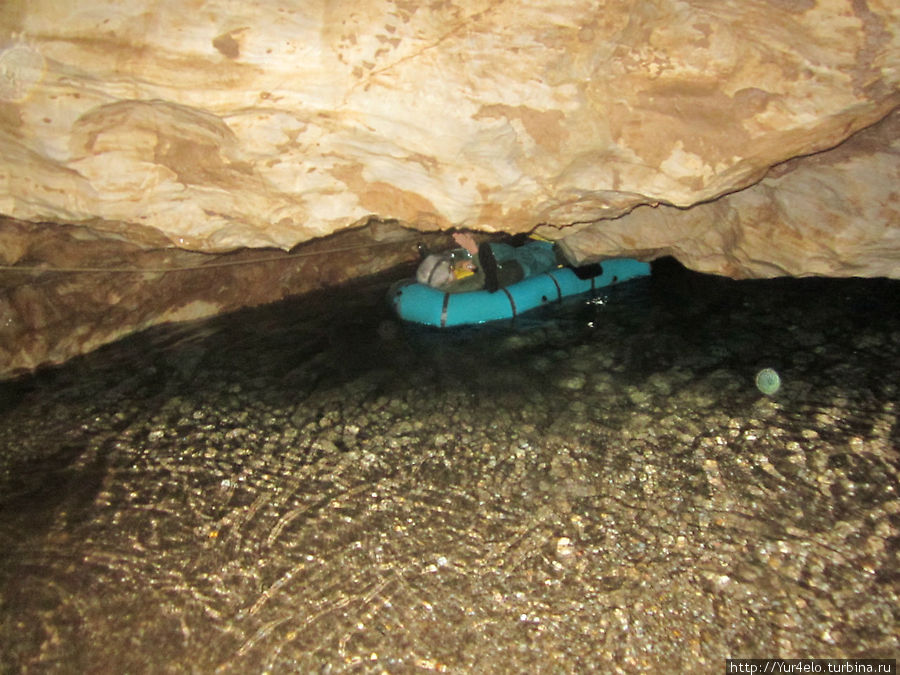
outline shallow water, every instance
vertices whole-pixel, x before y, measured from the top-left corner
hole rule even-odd
[[[0,385],[0,650],[4,672],[532,672],[689,670],[721,673],[725,657],[897,656],[900,619],[900,450],[900,282],[880,280],[790,280],[739,282],[697,275],[664,263],[648,278],[507,322],[448,332],[399,325],[381,300],[388,279],[194,324],[157,328],[30,378]],[[779,372],[783,387],[770,397],[755,389],[754,376],[766,366]]]

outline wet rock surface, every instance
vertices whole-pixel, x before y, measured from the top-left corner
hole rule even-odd
[[[445,333],[399,325],[385,312],[381,282],[188,325],[158,327],[33,377],[0,385],[0,649],[10,670],[28,672],[497,672],[670,669],[720,673],[726,657],[894,656],[898,653],[900,509],[898,497],[900,282],[879,280],[726,281],[660,265],[652,277],[507,323]],[[759,393],[753,378],[765,366],[777,370],[783,385],[772,397]]]

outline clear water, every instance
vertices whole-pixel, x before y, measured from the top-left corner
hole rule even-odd
[[[390,316],[382,298],[390,278],[195,324],[156,328],[44,373],[0,385],[0,657],[4,672],[532,672],[688,670],[720,673],[726,657],[887,656],[898,654],[900,471],[900,282],[881,280],[789,280],[737,282],[694,274],[664,263],[652,277],[506,322],[448,332],[401,325]],[[754,378],[766,366],[780,374],[780,391],[765,397]]]

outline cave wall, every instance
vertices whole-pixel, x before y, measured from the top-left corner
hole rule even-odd
[[[296,247],[290,251],[270,248],[242,249],[226,254],[206,254],[166,246],[161,238],[145,231],[142,241],[130,241],[98,221],[89,226],[19,221],[0,217],[0,250],[15,253],[21,264],[0,270],[0,380],[21,376],[38,368],[62,362],[143,329],[164,323],[193,321],[246,307],[269,303],[396,268],[415,258],[418,243],[425,241],[438,248],[451,246],[451,238],[437,234],[425,236],[390,222],[373,221]]]
[[[781,276],[879,276],[900,278],[900,111],[896,111],[881,122],[859,132],[835,148],[775,165],[757,185],[684,209],[666,205],[638,207],[625,217],[567,228],[563,244],[571,258],[585,262],[623,255],[652,259],[670,254],[692,269],[739,278],[765,278]]]

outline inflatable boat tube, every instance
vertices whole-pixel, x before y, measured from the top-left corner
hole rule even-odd
[[[492,293],[482,290],[458,293],[450,293],[418,283],[411,279],[398,282],[389,290],[389,299],[399,317],[406,321],[438,327],[449,327],[512,318],[527,311],[572,295],[579,294],[650,274],[650,264],[625,258],[602,261],[602,273],[587,279],[580,279],[571,268],[564,267],[531,277]]]

